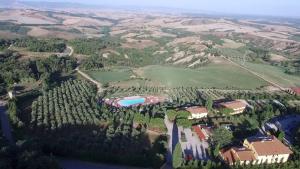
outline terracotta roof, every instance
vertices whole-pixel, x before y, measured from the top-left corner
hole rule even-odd
[[[232,164],[238,160],[238,158],[236,154],[231,151],[231,149],[226,150],[222,149],[221,151],[220,149],[220,153],[224,161],[225,161],[230,164]]]
[[[269,136],[271,137],[264,137],[251,139],[247,139],[249,143],[253,146],[254,150],[256,151],[258,155],[270,155],[285,154],[289,154],[293,153],[291,150],[275,137],[273,136]]]
[[[254,154],[251,150],[244,147],[233,147],[232,150],[235,151],[236,155],[237,154],[239,160],[242,161],[251,161],[255,160],[255,158]]]
[[[246,104],[240,101],[236,101],[238,100],[234,101],[233,101],[221,103],[219,104],[227,108],[236,109],[243,108],[241,107],[246,107]]]
[[[223,150],[221,150],[221,154],[224,160],[230,164],[232,164],[238,161],[254,161],[255,159],[254,153],[251,150],[244,147],[233,147],[225,151]]]
[[[300,95],[300,87],[293,87],[292,89],[296,94]]]
[[[198,136],[200,140],[205,140],[206,138],[204,134],[199,126],[193,126],[194,131],[195,131]]]
[[[208,111],[205,107],[193,106],[195,107],[190,107],[186,109],[186,110],[192,114],[197,114],[208,113]]]

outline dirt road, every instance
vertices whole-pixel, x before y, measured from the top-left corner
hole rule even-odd
[[[273,86],[278,88],[283,91],[285,91],[285,88],[276,83],[273,82],[267,79],[261,75],[256,72],[253,71],[235,62],[230,59],[225,57],[226,56],[220,56],[223,58],[228,61],[234,65],[243,69],[254,75],[263,80],[267,82]]]
[[[97,81],[93,79],[87,74],[83,72],[79,69],[79,68],[78,66],[75,70],[81,75],[89,81],[90,81],[96,85],[98,90],[98,93],[101,93],[103,91],[102,84]]]
[[[74,50],[72,46],[67,46],[67,50],[68,48],[69,50],[68,56],[72,56],[74,52]]]

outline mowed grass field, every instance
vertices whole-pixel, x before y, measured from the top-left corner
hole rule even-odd
[[[156,82],[160,85],[170,87],[178,87],[182,86],[187,87],[191,86],[196,87],[209,88],[214,87],[219,88],[223,88],[230,87],[242,89],[254,89],[263,86],[268,85],[267,82],[262,80],[242,69],[229,64],[217,65],[212,64],[202,68],[196,69],[188,69],[176,67],[161,66],[157,65],[153,66],[149,66],[142,68],[142,75],[146,78]]]
[[[256,72],[263,76],[265,78],[284,87],[287,87],[300,86],[300,77],[286,74],[282,68],[274,66],[263,64],[250,63],[246,62],[244,66],[251,70]]]
[[[94,79],[98,81],[103,84],[106,83],[122,81],[128,80],[132,74],[130,71],[117,71],[114,70],[110,71],[87,71],[86,73]]]

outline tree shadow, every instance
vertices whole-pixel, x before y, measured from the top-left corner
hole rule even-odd
[[[176,120],[173,124],[172,135],[172,152],[173,152],[175,148],[177,143],[179,142],[178,127],[176,123]]]
[[[144,167],[159,168],[166,160],[165,156],[167,151],[165,147],[167,139],[167,136],[161,135],[155,139],[155,141],[151,143],[147,134],[141,131],[141,133],[137,136],[133,136],[130,134],[125,135],[121,133],[115,135],[109,138],[107,134],[108,127],[91,124],[82,125],[76,124],[72,125],[67,123],[60,128],[53,130],[40,126],[35,126],[26,129],[27,136],[35,139],[39,144],[41,148],[41,151],[48,155],[52,155],[65,158],[77,159],[87,161],[126,165]],[[114,133],[117,133],[117,127]]]

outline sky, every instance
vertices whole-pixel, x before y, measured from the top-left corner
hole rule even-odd
[[[203,11],[209,12],[213,12],[231,14],[243,14],[258,15],[281,16],[285,16],[300,17],[300,0],[48,0],[46,1],[65,2],[73,2],[89,4],[94,4],[116,6],[124,6],[147,7],[163,7],[174,8],[191,9],[194,11],[204,12]],[[34,1],[43,1],[41,0],[31,0]]]

